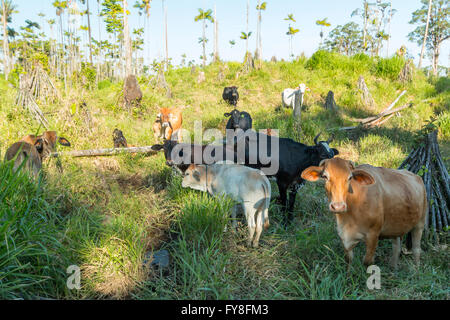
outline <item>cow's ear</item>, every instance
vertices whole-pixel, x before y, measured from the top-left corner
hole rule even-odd
[[[334,156],[338,155],[339,153],[339,151],[337,149],[333,148],[330,149],[333,151]]]
[[[65,138],[63,137],[59,137],[58,140],[59,143],[64,146],[69,147],[71,146],[70,142]]]
[[[39,153],[42,153],[44,145],[44,142],[42,138],[38,138],[40,139],[37,139],[34,145]]]
[[[357,170],[352,171],[352,179],[359,183],[363,185],[371,185],[375,183],[375,181],[372,175],[365,171],[357,169]]]
[[[226,117],[230,117],[232,115],[229,113],[224,113],[225,118]]]
[[[322,167],[312,166],[303,171],[301,175],[301,178],[308,181],[314,182],[318,180],[321,176],[323,171],[323,168]]]

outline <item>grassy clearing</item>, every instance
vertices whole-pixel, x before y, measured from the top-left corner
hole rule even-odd
[[[63,172],[58,172],[55,159],[45,162],[42,180],[37,184],[23,174],[13,175],[8,165],[0,164],[1,234],[5,235],[0,244],[0,298],[46,298],[228,299],[449,299],[449,249],[435,248],[425,240],[421,267],[416,271],[410,256],[401,256],[399,271],[393,273],[387,263],[392,248],[389,241],[381,241],[375,258],[382,271],[382,290],[370,292],[366,287],[367,274],[361,264],[364,245],[356,247],[354,268],[347,274],[341,245],[335,230],[334,217],[327,212],[323,186],[308,184],[302,189],[296,205],[294,223],[286,230],[280,225],[282,214],[277,204],[272,204],[269,212],[271,227],[262,234],[259,250],[245,248],[246,229],[243,220],[237,233],[223,231],[228,224],[231,202],[226,199],[214,199],[198,192],[181,188],[181,180],[165,164],[163,154],[151,157],[126,155],[89,159],[61,158]],[[415,107],[403,111],[380,128],[368,131],[338,132],[332,146],[338,148],[342,157],[356,162],[396,168],[408,153],[414,142],[414,134],[431,117],[437,117],[441,147],[446,163],[450,167],[450,92],[448,78],[428,79],[418,72],[414,83],[403,85],[395,80],[403,62],[396,58],[375,60],[364,55],[349,57],[318,51],[311,59],[301,58],[293,62],[264,63],[262,69],[235,77],[242,65],[234,62],[206,66],[206,82],[197,84],[197,74],[191,74],[190,68],[172,69],[166,76],[174,96],[169,100],[164,92],[148,86],[149,79],[140,79],[144,95],[142,109],[133,111],[131,116],[117,105],[122,85],[103,81],[95,92],[73,87],[63,105],[43,106],[44,112],[59,111],[48,115],[52,128],[71,141],[74,150],[112,147],[112,132],[116,127],[122,130],[131,145],[149,145],[155,143],[151,127],[159,107],[188,106],[183,115],[185,129],[193,130],[194,120],[203,120],[203,128],[225,128],[226,120],[222,114],[230,109],[222,101],[221,95],[224,85],[236,84],[241,97],[239,108],[252,114],[255,129],[278,128],[282,137],[294,137],[291,110],[278,110],[281,90],[305,82],[312,90],[305,97],[305,108],[302,114],[302,142],[310,144],[317,132],[354,124],[349,119],[374,115],[389,105],[404,88],[407,92],[398,105],[412,101]],[[14,102],[15,91],[0,79],[0,152],[2,157],[8,146],[25,134],[42,131],[26,112],[17,112]],[[145,263],[148,252],[166,248],[172,256],[168,270],[156,270]],[[356,85],[360,74],[364,77],[377,106],[370,109],[363,107]],[[66,268],[73,264],[81,266],[81,290],[68,290]],[[339,111],[336,115],[321,107],[329,90],[333,90]],[[82,100],[86,102],[92,117],[92,132],[87,129],[83,110],[78,107]],[[217,75],[220,68],[225,68],[225,80],[219,81]],[[277,196],[277,186],[272,184],[273,197]],[[442,235],[441,242],[448,243],[448,235]]]

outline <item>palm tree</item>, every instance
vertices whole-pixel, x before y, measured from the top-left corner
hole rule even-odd
[[[297,29],[292,28],[290,22],[296,22],[295,18],[294,18],[293,14],[288,14],[288,16],[283,20],[288,21],[289,21],[289,25],[288,32],[286,33],[289,37],[289,43],[290,53],[290,57],[294,56],[293,55],[293,46],[292,44],[293,36],[300,31]]]
[[[12,4],[12,0],[2,0],[2,5],[0,11],[3,27],[4,34],[3,41],[4,64],[4,69],[5,79],[8,80],[9,73],[10,69],[9,52],[8,33],[8,29],[7,24],[13,21],[11,15],[18,12],[16,11],[17,5]]]
[[[318,20],[316,21],[316,25],[317,25],[321,26],[320,37],[321,37],[321,41],[320,45],[322,45],[323,41],[323,27],[328,27],[332,25],[327,21],[327,18],[326,18],[322,20]]]
[[[266,10],[267,4],[267,2],[260,3],[260,0],[258,0],[258,4],[256,8],[258,11],[258,17],[257,30],[256,45],[257,49],[256,51],[257,53],[255,58],[258,59],[262,59],[262,48],[261,33],[261,29],[262,15],[261,11]]]
[[[214,18],[212,16],[212,10],[210,9],[206,10],[208,11],[203,11],[205,10],[198,8],[199,14],[194,18],[195,22],[202,20],[203,35],[199,42],[201,42],[203,47],[203,53],[202,57],[203,61],[203,67],[205,67],[206,63],[206,42],[208,41],[206,38],[206,21],[208,20],[212,23],[214,22]]]

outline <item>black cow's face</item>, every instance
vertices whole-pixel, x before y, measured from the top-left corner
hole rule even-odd
[[[243,119],[244,115],[241,112],[236,109],[234,109],[229,113],[225,113],[224,116],[226,117],[230,117],[232,120],[232,125],[234,129],[235,129],[239,128],[239,124],[241,116]]]
[[[316,144],[316,148],[318,152],[320,159],[330,159],[339,154],[338,150],[330,147],[327,141],[320,141]]]

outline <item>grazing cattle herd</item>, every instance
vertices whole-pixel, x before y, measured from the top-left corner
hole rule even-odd
[[[412,239],[412,250],[415,261],[419,264],[420,244],[428,207],[424,184],[420,177],[407,171],[362,165],[356,167],[353,162],[336,157],[340,151],[329,146],[333,139],[319,141],[320,132],[314,139],[314,145],[309,146],[291,139],[271,135],[271,129],[267,129],[266,134],[252,130],[252,119],[249,113],[237,110],[239,95],[236,86],[224,88],[222,96],[225,102],[234,108],[223,116],[230,118],[226,125],[227,139],[217,145],[199,145],[181,142],[182,114],[182,108],[161,108],[153,127],[155,139],[164,143],[152,146],[155,151],[163,150],[167,165],[178,169],[183,174],[182,187],[203,191],[215,196],[227,196],[236,202],[232,212],[232,226],[236,228],[236,216],[239,211],[243,211],[248,227],[248,246],[258,247],[263,228],[267,229],[269,225],[269,209],[271,197],[271,185],[268,178],[275,179],[279,193],[278,201],[285,212],[283,219],[285,225],[292,221],[297,192],[306,181],[324,180],[329,203],[329,211],[335,215],[338,234],[342,242],[349,265],[352,261],[354,247],[362,240],[366,245],[365,265],[374,264],[374,255],[379,239],[392,238],[393,252],[391,264],[396,269],[401,248],[401,237],[410,232]],[[42,166],[42,160],[50,155],[57,143],[70,147],[69,141],[52,131],[46,131],[40,136],[28,135],[9,147],[5,156],[5,161],[13,161],[14,171],[22,165],[37,178]],[[303,105],[303,97],[308,88],[303,83],[297,89],[285,89],[282,94],[282,105],[294,107],[296,94],[301,96],[299,102]],[[115,129],[113,135],[115,148],[129,147],[122,131]],[[233,133],[232,140],[228,138],[228,132]]]

